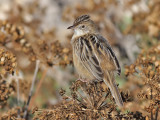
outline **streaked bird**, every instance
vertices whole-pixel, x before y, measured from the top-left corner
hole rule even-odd
[[[89,15],[82,15],[75,20],[72,26],[68,27],[68,29],[73,29],[74,33],[72,37],[71,42],[73,49],[73,59],[74,65],[82,80],[86,82],[92,81],[93,80],[104,81],[105,83],[109,88],[114,98],[117,105],[121,107],[122,105],[123,107],[123,101],[115,81],[114,74],[114,72],[117,72],[120,76],[121,70],[121,69],[117,58],[109,43],[108,42],[98,31],[96,24],[91,20]]]

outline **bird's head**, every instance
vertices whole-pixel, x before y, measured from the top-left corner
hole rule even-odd
[[[68,27],[68,29],[73,29],[74,31],[74,35],[76,36],[80,36],[90,33],[96,33],[97,32],[97,28],[94,22],[91,20],[89,15],[83,15],[79,17],[74,21],[74,22],[72,26]]]

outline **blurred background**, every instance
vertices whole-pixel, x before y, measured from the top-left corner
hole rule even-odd
[[[2,115],[8,115],[7,111],[17,106],[17,78],[19,82],[19,92],[20,106],[22,107],[27,101],[36,63],[36,59],[40,61],[39,69],[34,88],[34,93],[31,100],[29,108],[31,110],[37,106],[44,109],[61,102],[61,97],[58,92],[62,88],[66,90],[66,94],[69,95],[72,82],[79,78],[74,68],[72,60],[72,51],[70,43],[73,31],[67,29],[68,26],[72,25],[75,18],[81,15],[86,14],[90,15],[91,19],[97,24],[100,32],[110,43],[117,56],[121,66],[122,72],[121,76],[115,76],[120,89],[126,91],[132,97],[132,101],[125,103],[125,111],[140,111],[145,116],[150,116],[150,111],[145,109],[151,103],[144,99],[140,100],[137,96],[144,89],[149,91],[150,87],[142,87],[148,83],[143,83],[145,78],[142,77],[143,69],[135,70],[136,66],[146,65],[141,62],[137,63],[138,59],[140,62],[142,56],[145,57],[148,55],[152,54],[151,59],[154,55],[153,61],[146,64],[154,64],[156,61],[159,67],[159,56],[154,54],[155,51],[147,53],[155,48],[159,51],[160,29],[160,0],[0,0],[0,39],[1,57],[8,53],[15,57],[15,59],[10,61],[9,65],[9,58],[5,65],[5,60],[1,59],[0,67],[0,71],[2,78],[0,83],[7,86],[0,91],[6,91],[3,89],[10,89],[6,92],[0,92],[6,98],[0,100],[0,117],[5,117]],[[154,83],[158,85],[157,92],[159,88],[159,80]],[[157,109],[156,105],[160,106],[158,102],[153,108]],[[159,75],[159,73],[155,70],[152,71]],[[130,75],[130,73],[136,73],[136,75]],[[149,94],[146,90],[143,94]],[[154,99],[160,101],[159,97]],[[15,66],[11,65],[15,62]]]

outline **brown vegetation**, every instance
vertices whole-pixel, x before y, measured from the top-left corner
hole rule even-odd
[[[3,3],[3,6],[12,4],[6,13],[5,8],[0,13],[0,120],[28,120],[32,119],[37,120],[62,120],[66,119],[73,120],[99,120],[103,119],[124,120],[130,120],[134,119],[139,120],[156,120],[160,119],[160,78],[159,80],[160,72],[160,28],[160,22],[159,18],[160,14],[160,4],[159,0],[138,1],[118,0],[96,0],[98,1],[92,0],[85,1],[85,4],[74,3],[74,0],[69,0],[68,2],[62,0],[52,2],[48,0],[45,7],[40,1],[34,0],[31,2],[23,2],[11,1],[8,3]],[[119,84],[121,93],[124,103],[124,108],[119,108],[117,107],[111,94],[108,88],[101,82],[84,83],[78,80],[72,64],[72,51],[70,43],[71,33],[68,33],[66,29],[75,18],[82,14],[89,14],[92,18],[98,24],[100,32],[107,38],[114,48],[118,57],[121,62],[122,72],[121,76],[117,77]],[[49,12],[52,19],[56,19],[56,23],[49,22],[50,17],[46,17]],[[50,6],[51,3],[58,12],[54,12],[54,16],[49,10],[54,7]],[[72,5],[69,1],[73,1]],[[131,36],[129,40],[127,36]],[[6,15],[4,18],[2,14]]]

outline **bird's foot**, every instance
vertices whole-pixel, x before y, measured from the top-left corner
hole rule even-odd
[[[88,82],[88,79],[84,78],[80,78],[75,81],[77,81]]]

